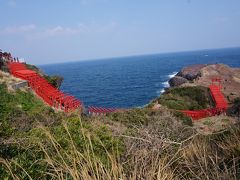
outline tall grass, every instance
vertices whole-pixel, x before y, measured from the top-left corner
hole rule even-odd
[[[59,140],[59,138],[52,130],[42,126],[38,130],[41,132],[39,136],[29,139],[27,148],[34,153],[39,153],[43,155],[33,160],[32,166],[27,168],[25,164],[17,159],[1,159],[0,162],[5,169],[7,173],[6,177],[17,179],[85,179],[94,179],[98,180],[103,179],[125,180],[130,179],[166,179],[164,180],[178,179],[239,179],[240,171],[239,167],[240,159],[240,132],[238,128],[230,129],[226,134],[219,134],[212,136],[207,136],[197,135],[192,138],[188,138],[182,141],[171,145],[173,150],[162,153],[149,149],[141,149],[127,158],[123,158],[121,154],[117,151],[112,151],[107,148],[104,142],[98,139],[105,154],[105,160],[98,156],[99,147],[95,149],[96,139],[81,124],[78,132],[84,142],[82,145],[82,149],[78,146],[71,128],[67,123],[63,123],[65,138],[65,144],[68,144],[67,149]],[[36,169],[30,167],[37,167]]]
[[[190,142],[190,143],[183,147],[179,153],[180,159],[178,162],[179,169],[178,174],[180,174],[184,177],[187,177],[193,179],[219,179],[217,180],[226,179],[236,179],[236,180],[240,178],[240,133],[239,129],[229,129],[229,131],[225,134],[220,134],[212,136],[204,137],[205,136],[200,136]]]

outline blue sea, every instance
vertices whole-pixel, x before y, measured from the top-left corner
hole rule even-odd
[[[76,97],[82,101],[85,106],[113,107],[120,108],[142,107],[161,94],[168,85],[168,80],[184,67],[193,64],[203,64],[223,63],[233,67],[240,67],[240,48],[230,48],[228,49],[206,50],[198,51],[171,53],[126,57],[112,58],[97,60],[73,62],[47,65],[41,65],[40,67],[46,74],[53,75],[60,75],[64,77],[64,81],[61,87],[61,90]]]

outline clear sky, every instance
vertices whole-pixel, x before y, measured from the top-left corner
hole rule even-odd
[[[14,56],[23,57],[30,63],[40,64],[104,58],[109,57],[126,56],[142,54],[162,53],[166,52],[216,48],[233,47],[240,46],[240,0],[0,0],[0,15],[1,19],[0,28],[0,49],[12,52]]]

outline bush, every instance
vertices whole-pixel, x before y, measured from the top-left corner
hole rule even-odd
[[[158,102],[161,104],[166,106],[171,109],[182,110],[195,110],[204,109],[208,107],[211,103],[211,99],[207,88],[201,87],[176,87],[178,88],[173,88],[169,89],[163,94],[159,97]]]
[[[236,98],[234,101],[232,106],[228,108],[227,113],[227,115],[231,116],[240,117],[240,98]]]
[[[130,126],[134,125],[138,125],[147,124],[149,119],[149,113],[150,111],[146,109],[131,109],[133,110],[129,110],[122,112],[118,112],[114,113],[109,116],[112,120],[120,122],[125,124],[126,125]]]
[[[28,131],[38,123],[40,122],[46,125],[51,125],[55,124],[61,120],[65,116],[61,113],[56,113],[49,107],[44,105],[42,101],[38,99],[31,93],[18,90],[14,93],[9,93],[5,84],[0,84],[0,135],[3,137],[11,136],[13,132],[22,131]]]
[[[177,118],[181,120],[184,125],[193,126],[193,124],[192,119],[181,112],[175,111],[173,111],[173,113]]]

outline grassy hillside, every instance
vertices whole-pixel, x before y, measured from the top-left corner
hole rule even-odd
[[[92,117],[82,116],[76,113],[70,114],[65,114],[62,112],[55,112],[32,94],[31,91],[26,91],[19,90],[15,92],[9,92],[4,84],[0,84],[0,179],[121,179],[240,179],[240,131],[238,126],[230,127],[224,131],[216,134],[205,136],[198,134],[194,128],[183,123],[181,115],[177,115],[163,107],[157,110],[153,110],[150,108],[134,109],[105,116]],[[177,89],[157,100],[162,103],[167,102],[170,96],[172,96],[181,102],[185,101],[179,97],[190,98],[192,102],[204,97],[194,95],[199,93],[198,89],[184,90]],[[206,99],[205,103],[198,105],[194,105],[193,109],[206,107],[208,100]],[[188,108],[191,104],[185,106]]]
[[[157,102],[168,107],[169,109],[184,110],[196,110],[203,109],[207,108],[212,104],[210,94],[208,88],[202,87],[175,87],[177,88],[173,88],[169,89],[164,93],[157,99]]]
[[[15,92],[10,93],[7,90],[6,84],[0,84],[0,123],[1,121],[0,133],[1,137],[7,137],[12,135],[13,133],[21,131],[26,131],[36,126],[38,121],[46,125],[49,125],[59,123],[59,119],[65,115],[62,113],[55,113],[51,108],[47,106],[40,100],[35,97],[31,92],[18,90]]]

